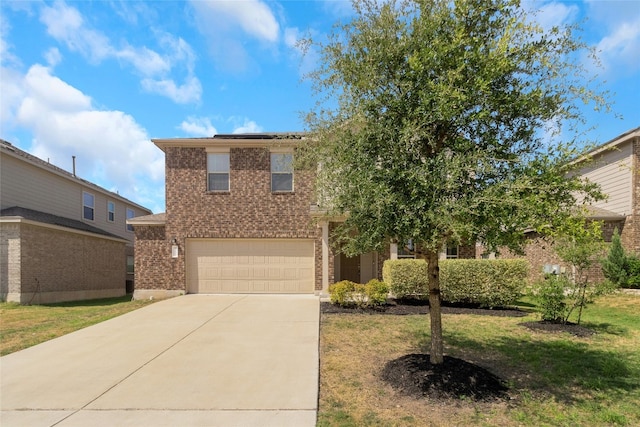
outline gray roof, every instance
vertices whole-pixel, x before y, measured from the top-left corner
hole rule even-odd
[[[81,221],[58,216],[51,214],[29,209],[16,206],[14,207],[6,208],[0,211],[0,217],[20,217],[24,219],[47,224],[59,226],[72,229],[114,238],[121,240],[126,240],[121,237]]]

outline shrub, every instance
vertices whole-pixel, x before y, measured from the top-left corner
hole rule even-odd
[[[528,261],[519,259],[499,260],[488,260],[464,259],[462,260],[444,260],[440,262],[440,283],[442,300],[451,303],[462,303],[477,304],[481,306],[492,307],[506,306],[514,304],[522,294],[527,283],[528,269]]]
[[[375,279],[371,279],[365,286],[365,293],[367,296],[369,305],[382,305],[386,303],[387,297],[389,292],[389,288],[385,282]]]
[[[427,264],[425,260],[404,259],[402,260],[386,260],[383,265],[383,280],[388,286],[391,293],[397,298],[424,298],[428,297],[428,287]]]
[[[628,280],[628,258],[622,245],[620,236],[617,228],[615,228],[613,234],[611,244],[606,258],[602,261],[601,265],[604,276],[614,284],[621,287],[626,287]]]
[[[386,284],[374,278],[366,284],[360,284],[346,280],[332,284],[329,289],[331,303],[343,306],[371,307],[381,305],[385,303],[388,295],[388,288]]]
[[[565,290],[570,286],[569,279],[563,275],[548,275],[543,279],[536,283],[537,293],[535,297],[541,311],[542,320],[565,323],[568,316],[568,308],[565,299]]]
[[[346,280],[345,280],[329,285],[330,301],[334,304],[342,306],[346,306],[352,303],[351,298],[356,286],[356,283]]]
[[[640,289],[640,258],[632,255],[627,257],[627,268],[628,276],[626,286],[630,288]]]

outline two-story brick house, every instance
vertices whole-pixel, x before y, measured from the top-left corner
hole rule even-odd
[[[293,169],[294,148],[305,138],[303,133],[282,134],[259,134],[217,135],[205,138],[153,139],[154,144],[165,152],[166,170],[166,213],[131,219],[136,235],[136,281],[135,298],[165,297],[188,293],[305,293],[327,294],[329,283],[345,279],[364,283],[373,278],[380,278],[384,259],[412,256],[391,242],[384,253],[369,253],[350,258],[334,252],[329,242],[330,230],[337,218],[327,218],[317,209],[314,193],[314,171]],[[443,257],[476,257],[475,246],[443,249]]]
[[[78,177],[74,172],[67,172],[0,139],[0,298],[4,301],[27,303],[43,303],[120,296],[133,289],[134,232],[126,223],[126,219],[151,213],[151,211],[119,195]]]

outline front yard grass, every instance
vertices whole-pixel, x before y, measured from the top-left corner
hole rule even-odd
[[[402,396],[380,379],[380,372],[386,362],[411,353],[427,353],[429,346],[429,315],[400,316],[355,314],[323,314],[321,322],[321,358],[319,426],[577,426],[640,426],[640,296],[618,294],[600,299],[583,313],[582,325],[597,332],[586,339],[563,333],[535,332],[518,324],[540,319],[536,312],[524,317],[503,317],[457,314],[443,314],[445,354],[463,359],[481,366],[503,378],[510,387],[509,400],[487,403],[467,400],[437,401]]]
[[[141,301],[131,301],[131,296],[123,296],[123,297],[42,305],[21,305],[14,303],[0,303],[0,356],[12,353],[106,320],[139,308],[151,302],[147,300]]]

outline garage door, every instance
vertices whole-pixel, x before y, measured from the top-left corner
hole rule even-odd
[[[186,248],[187,270],[187,289],[189,293],[314,293],[314,240],[284,239],[188,239]]]

